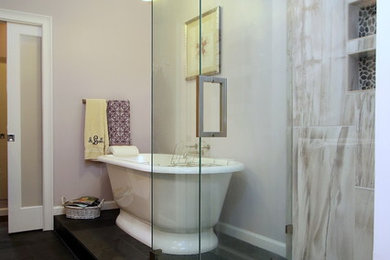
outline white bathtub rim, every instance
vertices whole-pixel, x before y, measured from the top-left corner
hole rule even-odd
[[[114,165],[146,172],[151,172],[152,168],[148,162],[134,162],[124,159],[134,158],[140,155],[143,156],[148,156],[151,154],[141,154],[131,157],[117,157],[113,155],[109,155],[99,156],[97,160],[105,163]],[[233,160],[225,159],[216,159],[220,161],[223,160],[229,161],[230,165],[218,166],[201,166],[201,174],[209,174],[232,173],[244,170],[244,165],[241,163]],[[199,167],[179,167],[161,166],[153,165],[153,173],[172,174],[199,174]],[[164,154],[155,154],[155,156],[167,156]],[[204,158],[205,160],[209,160],[211,158]]]

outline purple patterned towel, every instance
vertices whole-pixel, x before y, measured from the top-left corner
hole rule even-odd
[[[109,100],[107,104],[107,120],[108,126],[109,144],[110,146],[117,145],[130,145],[130,102],[127,100]]]

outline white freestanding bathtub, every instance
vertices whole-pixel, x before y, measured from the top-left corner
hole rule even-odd
[[[115,201],[120,208],[120,213],[115,223],[123,230],[146,245],[151,246],[153,233],[153,249],[162,249],[163,253],[185,255],[199,253],[199,161],[195,158],[191,163],[185,162],[186,165],[172,164],[172,155],[166,154],[153,154],[153,190],[151,186],[151,154],[139,154],[131,157],[116,157],[112,155],[99,156],[98,160],[106,163]],[[217,224],[221,211],[232,173],[244,169],[243,164],[231,160],[202,158],[201,183],[201,252],[206,252],[215,248],[219,242],[212,228]],[[153,194],[153,232],[151,225],[151,194]]]

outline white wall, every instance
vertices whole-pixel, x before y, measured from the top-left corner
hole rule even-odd
[[[374,260],[384,260],[389,259],[390,251],[389,243],[390,239],[390,217],[389,196],[390,179],[389,175],[390,163],[389,159],[390,153],[390,140],[389,136],[390,130],[390,119],[389,115],[390,107],[390,85],[388,76],[390,65],[390,52],[389,48],[390,44],[390,15],[390,1],[377,1],[377,61],[376,65],[377,70],[376,107],[376,148],[375,152],[376,156],[375,165],[375,192],[374,237]]]
[[[222,33],[222,67],[220,76],[228,78],[228,119],[227,138],[202,138],[212,146],[208,156],[235,159],[245,164],[245,171],[233,175],[220,221],[238,228],[284,243],[285,239],[284,228],[286,221],[286,198],[289,191],[287,184],[287,177],[290,172],[287,156],[290,151],[287,138],[288,112],[287,102],[288,94],[287,74],[286,17],[286,1],[252,0],[243,2],[232,0],[203,1],[202,12],[209,10],[218,5],[222,7],[221,23]],[[155,112],[154,131],[154,146],[157,152],[173,153],[174,145],[180,142],[195,144],[195,120],[196,108],[195,81],[185,81],[186,61],[184,23],[198,14],[198,1],[169,0],[164,2],[156,1],[154,8],[154,69],[154,95]]]
[[[54,197],[55,205],[60,205],[60,195],[72,198],[85,194],[101,197],[112,201],[112,194],[106,170],[104,165],[96,162],[85,162],[83,158],[83,134],[84,106],[81,102],[82,98],[130,99],[131,105],[131,135],[133,143],[139,147],[142,152],[150,151],[150,34],[151,30],[150,17],[150,3],[134,0],[117,0],[113,1],[95,0],[69,0],[65,1],[55,0],[0,0],[0,8],[9,9],[46,15],[53,16],[54,121]]]
[[[290,172],[288,166],[287,155],[289,151],[287,139],[288,114],[287,101],[288,86],[287,82],[286,21],[286,7],[284,1],[247,1],[243,3],[239,1],[218,1],[223,9],[222,20],[222,77],[228,78],[228,138],[216,139],[203,138],[212,148],[210,155],[214,157],[232,158],[245,164],[245,168],[243,172],[233,175],[231,183],[222,213],[220,221],[264,236],[278,241],[285,242],[284,228],[286,219],[286,198],[288,192],[287,177]],[[190,130],[196,129],[193,124]]]

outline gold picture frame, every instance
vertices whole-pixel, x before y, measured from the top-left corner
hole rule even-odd
[[[201,42],[199,45],[199,17],[196,17],[190,20],[185,23],[186,53],[186,80],[195,79],[199,74],[199,55],[201,55],[201,75],[214,75],[220,73],[220,39],[221,35],[220,30],[220,7],[216,7],[202,14],[201,24],[202,22],[201,31]]]

